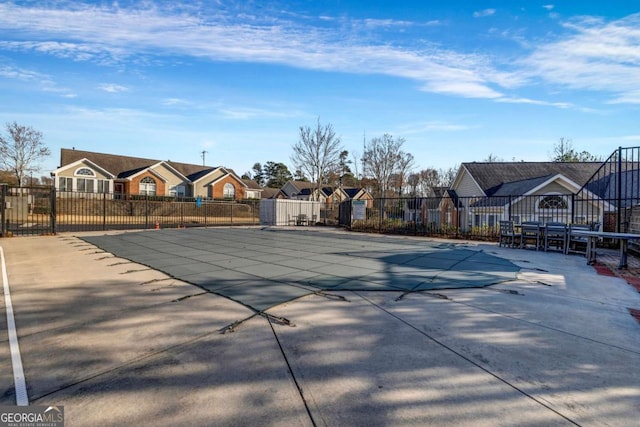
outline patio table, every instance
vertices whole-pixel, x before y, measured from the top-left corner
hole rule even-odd
[[[587,238],[587,263],[591,265],[596,263],[596,243],[599,238],[609,238],[621,241],[620,242],[620,250],[619,248],[620,259],[618,267],[619,270],[628,268],[628,244],[629,240],[640,240],[640,234],[611,232],[578,230],[575,230],[571,233],[578,236],[583,236]]]

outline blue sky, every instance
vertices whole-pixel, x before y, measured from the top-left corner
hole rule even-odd
[[[223,1],[180,2],[132,1],[88,2],[51,0],[0,2],[0,124],[14,121],[40,129],[54,155],[43,164],[43,175],[58,166],[60,147],[199,164],[205,149],[207,165],[230,167],[242,174],[256,162],[283,162],[293,169],[290,158],[300,125],[331,123],[347,151],[361,156],[363,140],[387,133],[406,139],[404,149],[414,155],[417,168],[449,168],[462,162],[483,161],[490,153],[505,160],[548,161],[559,137],[571,138],[575,149],[607,157],[617,146],[640,146],[640,1],[374,1]]]

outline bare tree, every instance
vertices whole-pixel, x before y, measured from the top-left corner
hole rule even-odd
[[[438,173],[439,175],[439,186],[450,187],[453,182],[458,172],[459,167],[460,166],[456,165],[447,169],[440,169]]]
[[[572,140],[564,137],[561,137],[558,142],[554,146],[554,151],[552,157],[552,161],[557,162],[583,162],[602,161],[602,158],[585,151],[578,152],[574,149]]]
[[[7,136],[0,135],[0,166],[14,174],[17,180],[19,187],[23,185],[27,174],[40,171],[40,169],[37,164],[40,160],[51,155],[49,148],[45,146],[42,140],[43,136],[41,132],[36,130],[32,127],[20,125],[15,122],[6,124]]]
[[[363,163],[364,173],[373,179],[376,192],[379,197],[384,197],[390,184],[390,180],[394,172],[397,159],[397,155],[404,140],[401,139],[395,140],[391,134],[385,134],[381,137],[372,138],[368,147],[366,147],[363,157]]]
[[[483,161],[483,162],[492,163],[504,162],[504,159],[492,153],[490,153]]]
[[[407,178],[407,183],[410,188],[409,192],[411,196],[415,196],[422,195],[422,193],[420,193],[420,195],[418,190],[420,185],[420,174],[419,172],[417,173],[411,173]]]
[[[398,154],[397,165],[396,165],[399,182],[399,186],[398,191],[400,198],[403,192],[405,183],[410,172],[414,166],[414,156],[410,153],[400,151]]]
[[[309,177],[316,185],[318,198],[324,183],[324,180],[329,171],[333,170],[339,163],[340,159],[340,155],[343,150],[341,146],[341,140],[336,135],[331,124],[322,126],[318,117],[317,126],[313,129],[308,126],[301,126],[299,129],[299,140],[293,147],[294,154],[291,159],[295,166],[296,170],[299,170]]]

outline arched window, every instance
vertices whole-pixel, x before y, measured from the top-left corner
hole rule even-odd
[[[149,177],[145,177],[140,181],[139,190],[139,194],[142,195],[156,195],[156,182],[153,178]]]
[[[75,175],[82,176],[95,176],[95,175],[94,171],[88,168],[84,167],[80,168],[75,171]]]
[[[226,183],[223,188],[223,197],[225,198],[234,199],[235,197],[235,187],[230,183]]]
[[[565,198],[559,195],[549,195],[544,197],[539,201],[538,206],[539,209],[549,209],[560,210],[558,209],[564,210],[569,209]]]

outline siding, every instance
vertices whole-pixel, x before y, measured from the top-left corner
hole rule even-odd
[[[467,197],[482,196],[485,194],[482,190],[475,182],[465,168],[463,170],[459,185],[454,189],[459,197]]]

